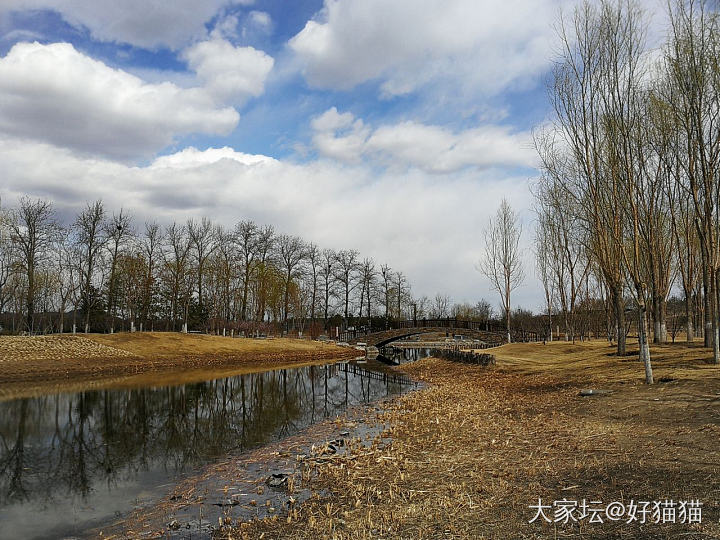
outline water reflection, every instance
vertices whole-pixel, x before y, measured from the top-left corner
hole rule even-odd
[[[399,347],[387,346],[381,348],[378,355],[377,360],[390,365],[398,365],[403,363],[415,361],[430,356],[431,349],[427,348],[413,347]]]
[[[239,452],[291,434],[323,418],[337,414],[349,406],[373,401],[409,389],[408,379],[384,376],[346,363],[257,373],[178,386],[124,390],[102,390],[21,399],[0,403],[0,538],[56,537],[78,532],[112,517],[114,513],[129,511],[135,502],[154,498],[165,492],[168,483],[179,476],[228,453]]]

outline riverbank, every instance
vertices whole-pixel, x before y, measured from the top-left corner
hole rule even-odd
[[[301,486],[313,491],[310,500],[277,516],[226,527],[220,538],[445,538],[720,538],[720,453],[717,442],[720,431],[720,368],[709,363],[708,350],[683,345],[652,347],[657,385],[644,386],[642,367],[634,357],[616,358],[607,343],[594,343],[515,344],[495,349],[498,366],[487,368],[428,358],[402,367],[404,371],[429,384],[427,389],[392,400],[376,418],[392,441],[365,446],[352,444],[345,453],[330,460],[311,460],[312,456],[292,456],[305,461],[308,472]],[[584,519],[578,507],[565,524],[560,509],[586,500],[589,509]],[[550,523],[541,517],[532,524],[539,498]],[[614,521],[604,512],[609,505],[624,512]],[[701,514],[689,512],[691,501],[700,501]],[[602,393],[581,398],[580,391],[591,388]]]
[[[52,391],[71,391],[78,388],[161,384],[165,374],[172,372],[175,380],[183,382],[199,381],[222,376],[317,363],[359,356],[359,351],[316,341],[283,338],[271,339],[233,338],[207,335],[158,332],[36,336],[28,337],[0,337],[0,400],[31,396]]]

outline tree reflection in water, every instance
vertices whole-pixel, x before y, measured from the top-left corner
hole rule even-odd
[[[341,364],[264,372],[177,386],[90,391],[0,402],[0,538],[30,537],[52,533],[68,534],[110,518],[117,512],[127,512],[140,494],[229,453],[237,453],[292,434],[325,417],[336,415],[349,406],[368,402],[409,390],[409,381],[372,378],[364,371]],[[34,519],[38,512],[46,514],[46,519]]]

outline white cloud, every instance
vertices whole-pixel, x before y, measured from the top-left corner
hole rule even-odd
[[[311,127],[317,131],[334,131],[351,127],[355,120],[353,113],[348,112],[344,113],[339,113],[336,107],[332,107],[322,114],[316,117],[311,120]]]
[[[311,126],[315,131],[312,142],[321,154],[348,162],[357,162],[363,157],[368,157],[392,167],[404,166],[416,167],[430,173],[448,173],[471,167],[482,169],[496,167],[534,167],[536,159],[532,144],[531,134],[527,131],[516,132],[507,126],[487,125],[455,133],[445,128],[411,121],[390,125],[383,125],[374,130],[348,112],[340,113],[333,107],[311,121]]]
[[[248,22],[253,26],[265,32],[269,32],[272,28],[272,20],[270,16],[267,12],[252,10],[248,15]]]
[[[320,88],[349,89],[368,80],[378,79],[382,84],[382,92],[388,95],[402,95],[416,90],[426,84],[439,82],[465,86],[487,94],[495,94],[511,85],[521,83],[542,73],[549,65],[554,34],[552,25],[564,0],[537,0],[533,2],[509,0],[500,3],[492,0],[430,0],[420,3],[413,0],[367,0],[360,2],[349,0],[326,0],[323,8],[288,44],[303,62],[305,75],[309,83]]]
[[[0,162],[4,171],[0,192],[3,204],[11,204],[22,194],[49,197],[68,222],[86,201],[102,198],[111,209],[130,208],[139,223],[146,219],[156,219],[163,223],[205,215],[229,227],[241,218],[274,225],[279,231],[297,234],[326,248],[356,248],[364,255],[403,271],[409,277],[415,295],[434,295],[440,288],[457,300],[476,300],[483,296],[497,303],[487,283],[474,266],[481,252],[481,231],[503,197],[508,197],[514,208],[528,208],[531,201],[526,178],[471,171],[439,176],[416,169],[378,173],[368,166],[345,166],[329,159],[297,164],[262,156],[253,156],[225,148],[202,150],[190,148],[169,156],[163,156],[147,167],[132,167],[101,159],[79,158],[67,150],[40,143],[28,143],[0,137]],[[526,306],[540,305],[532,286],[519,290],[515,300]]]
[[[233,15],[229,15],[217,21],[209,37],[212,39],[232,39],[237,38],[238,33],[237,33],[239,22],[238,16]]]
[[[315,132],[313,139],[313,143],[320,153],[326,156],[352,163],[359,162],[366,150],[367,139],[370,134],[369,128],[365,127],[361,119],[355,119],[354,115],[348,112],[340,114],[334,106],[321,115],[311,120],[311,126]]]
[[[189,147],[173,154],[157,157],[148,168],[155,169],[165,168],[180,169],[184,169],[196,167],[206,164],[215,163],[223,159],[227,159],[246,165],[255,165],[261,163],[269,163],[277,161],[270,157],[262,155],[255,155],[238,152],[229,147],[215,148],[209,148],[203,151],[197,149],[193,147]]]
[[[171,83],[150,84],[121,70],[114,69],[79,52],[69,43],[42,45],[38,43],[18,43],[0,60],[0,132],[68,147],[84,153],[106,156],[115,159],[129,160],[151,155],[172,143],[176,136],[192,133],[227,134],[235,128],[240,117],[233,108],[218,108],[204,89],[183,89]]]
[[[203,38],[206,34],[205,24],[224,8],[234,4],[249,5],[254,2],[245,0],[121,0],[4,0],[0,5],[0,13],[16,10],[47,9],[58,11],[67,22],[75,26],[86,26],[95,40],[128,43],[140,47],[152,49],[160,47],[179,49],[194,40]]]
[[[183,56],[187,61],[190,68],[195,71],[209,93],[220,103],[228,103],[241,104],[250,97],[255,97],[263,94],[265,81],[273,66],[275,60],[267,54],[252,47],[236,47],[226,40],[218,38],[197,43],[184,51]]]

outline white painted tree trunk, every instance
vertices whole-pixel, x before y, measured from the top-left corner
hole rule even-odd
[[[643,362],[645,371],[645,382],[648,384],[653,384],[654,380],[652,370],[650,353],[648,339],[648,334],[647,315],[645,306],[641,304],[638,308],[638,329],[639,351],[640,360]]]

